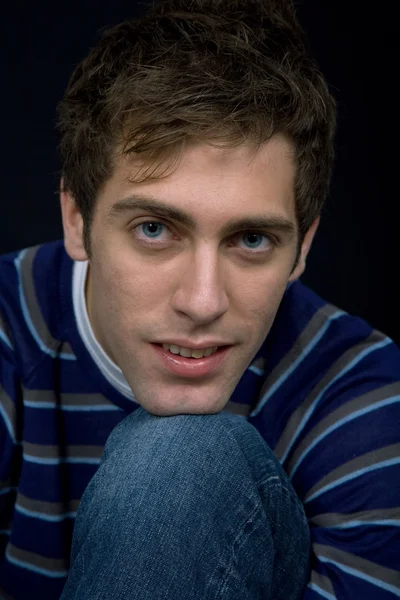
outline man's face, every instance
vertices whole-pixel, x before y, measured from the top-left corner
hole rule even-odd
[[[256,151],[246,146],[230,149],[217,149],[205,144],[194,145],[186,149],[178,169],[166,178],[138,184],[129,181],[135,167],[132,161],[120,162],[98,197],[91,233],[91,255],[87,287],[88,314],[96,337],[108,355],[120,367],[139,403],[149,412],[159,415],[214,413],[223,409],[240,378],[261,345],[271,326],[288,282],[300,274],[292,271],[296,255],[298,236],[295,216],[294,187],[295,168],[291,146],[283,137],[275,137]]]

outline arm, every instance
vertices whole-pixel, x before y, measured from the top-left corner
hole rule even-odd
[[[18,421],[17,414],[17,405],[20,401],[21,397],[13,346],[10,334],[7,329],[6,323],[0,311],[0,560],[4,553],[10,535],[11,523],[15,500],[17,482],[19,475],[19,459],[21,448],[18,442],[21,425]]]
[[[300,425],[286,440],[285,444],[278,443],[278,454],[286,453],[285,467],[305,507],[310,526],[312,542],[312,559],[310,580],[304,600],[388,600],[400,597],[400,351],[388,340],[376,343],[376,349],[369,352],[367,345],[357,350],[351,348],[352,355],[360,357],[346,373],[332,378],[336,365],[324,377],[318,390],[313,390],[314,397],[308,398],[294,417]],[[326,385],[330,378],[332,385]],[[288,439],[291,447],[288,453]]]

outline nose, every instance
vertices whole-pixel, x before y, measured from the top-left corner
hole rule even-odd
[[[180,276],[179,284],[172,298],[173,307],[175,311],[188,317],[197,325],[206,325],[218,319],[228,311],[229,302],[225,287],[223,273],[221,272],[222,264],[217,251],[203,246],[191,255],[185,267]]]

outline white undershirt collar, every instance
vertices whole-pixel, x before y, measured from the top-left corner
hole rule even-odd
[[[73,305],[78,331],[84,344],[93,360],[109,383],[128,399],[135,401],[135,398],[129,385],[121,370],[109,357],[105,352],[95,336],[89,320],[86,303],[85,292],[85,287],[88,264],[88,261],[75,261],[73,271],[72,291],[73,301]]]

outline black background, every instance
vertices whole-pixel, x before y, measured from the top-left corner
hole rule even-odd
[[[398,183],[398,111],[397,80],[399,76],[397,30],[394,2],[390,5],[339,0],[299,0],[298,14],[307,33],[315,56],[338,102],[339,122],[336,144],[337,157],[331,192],[308,262],[303,281],[326,299],[353,314],[359,315],[400,343],[399,295],[397,281],[399,269],[399,234],[397,225]],[[94,43],[99,29],[139,13],[143,6],[135,2],[110,2],[90,0],[81,5],[70,2],[38,3],[18,2],[2,6],[0,37],[1,46],[0,111],[1,137],[0,253],[60,238],[62,233],[57,191],[60,165],[56,149],[57,139],[54,127],[56,104],[61,98],[71,71]]]

